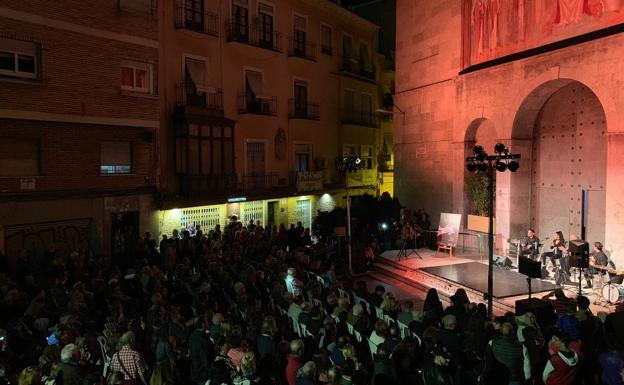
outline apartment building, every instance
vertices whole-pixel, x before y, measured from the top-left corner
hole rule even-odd
[[[161,232],[170,234],[173,229],[200,224],[203,228],[225,223],[230,216],[236,215],[244,222],[259,221],[263,224],[286,224],[300,221],[308,228],[317,209],[330,210],[336,205],[344,205],[345,177],[336,173],[336,161],[343,155],[356,155],[362,158],[364,169],[349,176],[349,189],[352,194],[379,193],[378,157],[381,143],[378,113],[382,101],[380,64],[375,49],[376,25],[327,0],[231,0],[216,2],[197,0],[177,0],[166,5],[161,20],[161,125],[164,131],[159,140],[161,196],[159,217]]]
[[[155,0],[129,0],[88,2],[73,0],[58,2],[5,0],[0,5],[0,151],[0,252],[7,254],[10,264],[21,252],[39,258],[53,246],[59,253],[68,254],[75,250],[92,250],[96,253],[111,253],[111,240],[115,234],[138,234],[139,229],[157,231],[153,200],[156,184],[157,154],[155,150],[160,125],[159,116],[158,10]]]

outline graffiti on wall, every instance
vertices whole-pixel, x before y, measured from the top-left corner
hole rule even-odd
[[[468,23],[470,37],[464,41],[468,46],[469,58],[467,64],[472,65],[499,57],[579,35],[624,22],[624,0],[465,0],[464,23]]]
[[[91,219],[77,219],[75,220],[49,222],[8,226],[4,226],[4,243],[6,255],[10,260],[14,260],[24,249],[32,256],[42,256],[53,245],[59,255],[68,255],[75,250],[89,250],[91,229]]]

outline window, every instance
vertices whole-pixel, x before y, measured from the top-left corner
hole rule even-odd
[[[124,63],[121,67],[121,89],[134,92],[150,93],[151,89],[151,65],[144,63]]]
[[[360,45],[360,62],[362,71],[367,72],[365,73],[369,74],[374,71],[373,70],[373,64],[371,58],[369,54],[368,46],[365,42],[361,42]]]
[[[295,172],[301,172],[310,171],[311,167],[311,161],[312,153],[310,144],[294,144],[295,164]]]
[[[9,138],[4,137],[0,137],[0,177],[19,177],[40,175],[40,143],[39,139]]]
[[[239,41],[247,41],[249,37],[249,19],[248,0],[232,0],[232,36],[234,40]]]
[[[197,31],[204,31],[204,0],[181,0],[185,2],[185,26],[190,29]]]
[[[294,15],[293,24],[294,28],[293,35],[293,41],[294,55],[300,57],[306,57],[306,27],[307,21],[305,17],[297,15]]]
[[[208,102],[206,94],[210,91],[217,91],[207,86],[207,77],[206,61],[185,57],[185,78],[186,98],[187,104],[198,106],[206,106]]]
[[[307,117],[307,97],[308,83],[304,81],[300,80],[295,80],[294,85],[294,100],[295,116],[300,117]]]
[[[245,111],[248,113],[262,113],[265,105],[262,100],[267,98],[263,93],[263,80],[261,71],[247,70],[245,72]]]
[[[343,156],[357,156],[357,154],[356,147],[353,145],[343,145]]]
[[[371,146],[361,146],[361,156],[360,156],[363,162],[363,167],[366,169],[373,169],[373,150]]]
[[[273,47],[273,30],[274,26],[273,15],[273,6],[260,2],[258,5],[258,26],[259,40],[258,42],[261,47],[272,49]]]
[[[361,94],[361,115],[364,122],[372,122],[372,96],[368,94]]]
[[[204,125],[189,123],[186,134],[179,135],[176,139],[176,173],[186,175],[231,175],[234,171],[234,164],[233,131],[231,126],[214,126],[203,124]]]
[[[326,25],[321,25],[321,51],[323,54],[332,55],[332,28]]]
[[[128,174],[132,172],[132,142],[101,142],[101,153],[100,170],[101,174]]]
[[[343,109],[346,114],[353,115],[354,111],[354,99],[355,95],[353,90],[347,90],[349,89],[343,91]]]
[[[0,75],[30,79],[34,79],[38,78],[39,56],[39,49],[38,44],[31,42],[17,40],[5,38],[0,38]]]
[[[343,40],[342,44],[343,48],[343,60],[347,62],[348,62],[352,59],[353,49],[353,45],[351,37],[347,35],[343,35]]]

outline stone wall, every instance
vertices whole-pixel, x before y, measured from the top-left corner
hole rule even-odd
[[[425,207],[435,222],[441,212],[464,212],[465,202],[464,183],[467,142],[485,119],[496,138],[523,155],[519,172],[497,175],[496,209],[497,227],[502,242],[506,238],[520,236],[526,227],[535,225],[530,217],[530,185],[534,126],[545,103],[556,92],[569,84],[580,84],[595,94],[604,112],[606,128],[606,148],[601,149],[607,153],[605,243],[618,262],[624,250],[624,206],[620,203],[624,195],[624,171],[620,164],[624,159],[621,121],[624,102],[622,89],[624,62],[624,35],[614,35],[466,74],[460,75],[462,30],[461,25],[461,1],[414,2],[407,0],[397,2],[397,63],[396,104],[406,112],[404,125],[397,123],[395,134],[396,178],[395,189],[402,202],[414,208]],[[566,150],[561,149],[562,156],[567,156]],[[592,156],[586,153],[584,161]]]

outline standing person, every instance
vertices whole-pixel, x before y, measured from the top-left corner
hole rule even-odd
[[[191,363],[191,381],[199,385],[203,385],[209,377],[209,364],[213,362],[215,357],[214,347],[209,337],[208,330],[209,323],[205,316],[200,316],[195,323],[195,328],[190,334],[188,343],[189,347]]]
[[[130,331],[125,333],[120,337],[119,342],[121,348],[118,352],[114,354],[111,360],[111,370],[114,372],[120,372],[123,378],[122,385],[132,385],[147,384],[145,377],[147,366],[143,357],[139,352],[134,349],[135,339],[135,334]]]

